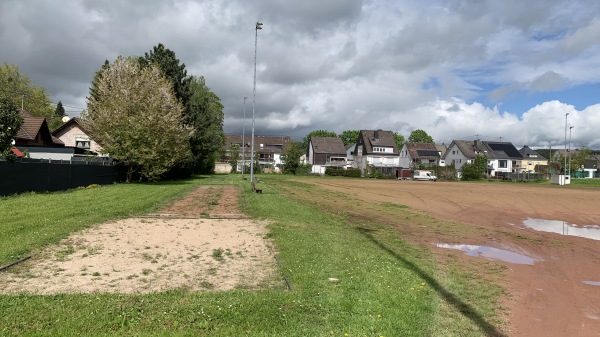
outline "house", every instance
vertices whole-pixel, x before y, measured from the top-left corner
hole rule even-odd
[[[20,112],[24,122],[14,138],[14,147],[22,153],[26,153],[30,158],[37,159],[62,160],[70,160],[74,153],[72,148],[65,147],[65,144],[59,139],[53,136],[50,131],[45,117],[33,117],[26,110],[21,110]]]
[[[399,166],[399,154],[395,140],[391,131],[375,130],[361,130],[354,150],[354,162],[353,167],[361,169],[363,176],[367,167],[378,170],[384,174],[394,175],[396,170]]]
[[[493,176],[500,172],[505,173],[512,172],[516,172],[517,166],[517,162],[523,161],[523,157],[519,152],[510,142],[498,142],[474,140],[475,141],[461,140],[453,140],[448,149],[442,158],[448,164],[454,166],[460,176],[460,170],[463,165],[469,163],[473,163],[477,155],[484,155],[487,160],[487,170],[486,174]]]
[[[354,159],[354,151],[356,143],[353,144],[349,144],[345,146],[346,150],[346,168],[350,168],[353,167]]]
[[[290,136],[262,136],[254,135],[254,151],[257,156],[258,163],[262,169],[273,170],[279,173],[282,163],[281,156],[286,145],[291,142]],[[225,160],[230,162],[231,148],[232,145],[237,144],[240,149],[238,163],[236,170],[240,173],[244,164],[248,168],[246,172],[249,172],[252,155],[252,137],[234,134],[227,134],[225,148]]]
[[[33,117],[26,110],[21,110],[20,112],[23,119],[23,123],[15,138],[15,147],[29,146],[36,147],[63,147],[66,145],[57,138],[53,137],[50,131],[45,117]]]
[[[440,152],[435,144],[427,143],[405,143],[400,151],[399,161],[399,165],[404,168],[415,168],[413,169],[424,167],[439,166],[441,158]]]
[[[600,155],[592,155],[592,156],[584,161],[584,178],[596,178],[600,177],[598,173],[599,173],[598,169],[600,166]]]
[[[324,174],[327,167],[346,168],[346,150],[341,139],[337,137],[323,137],[313,136],[309,138],[308,154],[307,152],[308,163],[312,165],[312,173],[319,174]]]
[[[521,161],[517,161],[515,169],[518,172],[524,172],[535,173],[538,166],[548,166],[548,160],[544,157],[534,150],[525,145],[519,151],[523,158]]]
[[[66,145],[64,146],[73,147],[97,153],[102,151],[101,146],[91,139],[86,131],[80,118],[71,118],[52,132],[53,136],[61,140]]]

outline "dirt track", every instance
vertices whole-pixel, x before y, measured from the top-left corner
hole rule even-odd
[[[565,221],[576,225],[600,225],[600,190],[557,186],[521,185],[500,183],[496,184],[486,184],[368,180],[349,180],[315,179],[306,181],[330,190],[347,194],[355,198],[373,202],[391,202],[406,205],[413,209],[436,217],[492,229],[501,229],[514,234],[491,238],[485,235],[473,236],[446,243],[480,245],[506,249],[524,254],[537,259],[533,265],[505,264],[510,267],[509,278],[505,284],[511,296],[505,301],[510,308],[509,335],[514,336],[600,336],[600,286],[593,284],[600,284],[600,242],[596,240],[523,228],[523,221],[528,218]],[[426,234],[417,240],[431,243],[435,235],[428,238]],[[596,226],[590,230],[600,232]]]

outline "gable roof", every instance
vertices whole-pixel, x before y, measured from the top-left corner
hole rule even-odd
[[[52,132],[52,135],[58,137],[63,130],[72,125],[75,124],[83,131],[81,132],[87,133],[80,118],[76,117],[70,119],[66,122],[61,125],[56,129]]]
[[[436,159],[440,158],[439,152],[435,144],[427,143],[406,143],[405,146],[409,154],[412,159]]]
[[[547,160],[546,158],[541,155],[536,151],[530,148],[526,145],[524,147],[519,150],[519,152],[522,156],[525,159],[529,159],[529,158],[542,161]]]
[[[523,157],[520,152],[516,149],[512,143],[508,142],[497,142],[483,141],[484,145],[488,147],[492,153],[495,159],[522,159]]]
[[[391,131],[375,130],[361,130],[359,133],[359,141],[364,145],[364,149],[363,153],[374,153],[373,147],[393,147],[393,153],[376,153],[379,155],[398,155],[399,153],[393,135]]]
[[[44,144],[38,144],[36,145],[53,146],[64,146],[63,142],[51,134],[47,123],[45,117],[33,117],[26,111],[21,109],[20,112],[23,119],[23,123],[15,137],[15,142],[17,145],[24,142],[29,144],[37,139],[38,139]]]
[[[483,154],[489,159],[522,159],[523,157],[511,142],[506,142],[481,141],[477,140],[472,141],[460,140],[453,140],[449,148],[451,148],[454,144],[459,149],[466,158],[473,159],[479,154]],[[447,152],[444,157],[449,153]]]
[[[288,136],[264,136],[254,135],[254,150],[263,153],[269,152],[278,153],[282,153],[282,149],[286,146],[285,145],[291,142],[291,138]],[[242,135],[234,134],[226,134],[226,141],[225,148],[228,149],[230,148],[232,144],[242,144],[244,141],[246,144],[246,152],[251,146],[252,136],[247,134],[242,137]],[[263,148],[260,147],[260,144],[263,144]]]
[[[314,153],[325,154],[345,154],[346,150],[341,139],[337,137],[323,137],[315,136],[310,138],[310,143],[312,147]]]

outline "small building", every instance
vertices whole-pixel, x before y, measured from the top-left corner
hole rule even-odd
[[[500,142],[473,140],[474,141],[462,140],[453,140],[443,157],[447,165],[453,165],[459,175],[464,164],[472,164],[478,155],[484,155],[487,160],[487,170],[486,174],[490,176],[494,176],[498,173],[504,173],[517,172],[517,163],[522,161],[523,157],[517,149],[509,142]]]
[[[341,139],[337,137],[324,137],[312,136],[309,140],[309,144],[307,156],[308,158],[308,163],[312,165],[312,173],[317,174],[325,174],[326,167],[345,168],[347,163],[346,158],[347,160],[346,150]]]
[[[377,170],[386,175],[395,175],[395,171],[399,166],[399,153],[392,131],[376,130],[361,130],[354,150],[354,162],[353,167],[361,169],[363,176],[368,165],[372,169]]]
[[[540,166],[548,166],[548,159],[547,159],[534,150],[525,145],[519,151],[523,158],[522,160],[516,162],[515,170],[518,172],[523,172],[534,173],[538,171],[537,168]]]
[[[96,153],[100,153],[102,150],[101,146],[91,139],[80,118],[71,118],[52,132],[53,136],[61,140],[65,145],[65,146],[78,148]]]
[[[284,152],[285,146],[291,142],[290,136],[264,136],[254,135],[254,151],[258,158],[258,163],[262,169],[271,170],[279,173],[282,163],[281,156]],[[247,169],[246,172],[250,173],[249,169],[252,156],[252,137],[248,135],[226,134],[226,142],[224,152],[224,160],[230,162],[231,151],[232,145],[237,144],[239,147],[239,157],[236,171],[240,173],[245,163]]]
[[[441,159],[440,151],[438,149],[435,144],[429,143],[405,143],[400,151],[399,164],[401,167],[415,169],[425,167],[439,166]]]

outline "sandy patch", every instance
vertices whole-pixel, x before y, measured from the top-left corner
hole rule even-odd
[[[104,224],[76,233],[60,243],[34,255],[32,259],[0,275],[0,288],[3,293],[26,292],[40,294],[104,292],[125,293],[147,293],[172,289],[205,290],[225,290],[237,288],[257,288],[267,286],[276,280],[277,273],[273,254],[268,242],[264,238],[267,233],[266,224],[246,219],[211,219],[202,217],[214,217],[218,214],[241,215],[237,209],[237,188],[229,186],[203,186],[161,212],[170,215],[166,217],[154,217],[132,218]]]

